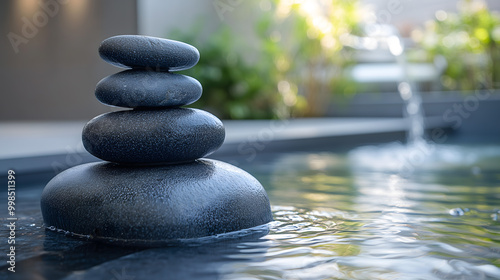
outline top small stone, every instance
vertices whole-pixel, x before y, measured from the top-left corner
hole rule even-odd
[[[198,50],[194,47],[188,44],[178,41],[146,36],[132,35],[121,35],[108,38],[103,41],[99,48],[99,53],[102,59],[115,66],[127,68],[150,68],[155,71],[178,71],[188,69],[194,66],[198,61],[200,56]]]

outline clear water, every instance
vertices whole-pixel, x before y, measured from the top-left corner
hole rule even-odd
[[[210,242],[202,244],[150,249],[138,249],[107,246],[69,237],[63,234],[47,231],[43,227],[38,200],[44,184],[30,186],[18,182],[18,222],[16,250],[16,274],[6,272],[7,265],[1,266],[0,279],[264,279],[500,279],[500,146],[478,147],[439,146],[409,173],[402,174],[396,165],[381,157],[383,150],[395,150],[395,143],[386,147],[356,149],[348,153],[295,153],[265,156],[260,154],[254,162],[239,166],[255,175],[265,187],[272,203],[275,221],[269,225],[269,233],[264,236],[228,242]],[[2,220],[1,236],[7,236],[6,220]],[[3,193],[0,201],[7,201]],[[5,244],[1,250],[8,250]]]

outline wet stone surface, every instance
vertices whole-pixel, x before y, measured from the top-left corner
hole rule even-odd
[[[183,164],[155,166],[127,166],[111,163],[93,163],[76,166],[61,173],[48,183],[42,194],[41,207],[46,226],[83,236],[88,235],[94,239],[110,243],[128,245],[133,244],[144,245],[173,242],[177,239],[184,239],[215,235],[257,226],[270,222],[272,217],[268,198],[264,189],[256,179],[241,169],[220,161],[202,159],[191,163]]]
[[[119,67],[134,68],[148,68],[158,71],[177,71],[189,69],[197,63],[200,55],[197,49],[192,46],[182,42],[160,38],[146,36],[132,35],[122,35],[109,38],[103,41],[99,48],[99,53],[102,59],[111,64]]]
[[[198,100],[202,93],[202,86],[196,79],[183,75],[175,74],[167,72],[160,72],[137,69],[132,69],[123,71],[107,77],[103,79],[97,84],[95,94],[97,99],[104,104],[108,105],[131,108],[144,107],[175,107],[188,105]]]
[[[170,163],[190,161],[207,156],[216,150],[222,145],[225,135],[223,124],[219,119],[207,112],[198,109],[176,108],[175,109],[153,110],[131,110],[108,113],[99,116],[90,121],[83,129],[82,138],[84,146],[91,154],[104,160],[122,163]]]

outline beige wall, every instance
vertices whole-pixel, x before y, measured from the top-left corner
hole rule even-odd
[[[217,14],[213,6],[213,1],[195,0],[138,0],[138,29],[139,33],[145,35],[163,37],[167,35],[171,30],[175,29],[190,28],[192,24],[200,18],[204,19],[205,29],[214,29],[219,21]]]
[[[0,2],[1,41],[0,46],[0,121],[15,120],[86,120],[111,109],[101,104],[94,97],[95,85],[100,79],[119,70],[102,61],[99,57],[97,50],[100,42],[107,37],[119,34],[137,34],[137,23],[136,0],[64,0],[59,1],[35,0],[9,0]],[[40,2],[50,2],[53,6],[41,7]]]

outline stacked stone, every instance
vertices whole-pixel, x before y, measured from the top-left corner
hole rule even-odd
[[[268,197],[263,188],[257,180],[244,171],[226,163],[202,158],[216,151],[224,142],[225,132],[222,122],[214,116],[202,110],[180,107],[192,103],[199,99],[202,93],[202,87],[198,81],[188,76],[171,73],[193,67],[199,61],[199,51],[192,46],[178,41],[143,36],[123,35],[109,38],[103,41],[99,49],[100,56],[110,64],[120,67],[132,68],[104,78],[98,83],[95,92],[97,99],[105,104],[133,109],[103,114],[89,121],[83,130],[82,139],[85,148],[93,155],[108,162],[94,163],[77,166],[63,172],[48,183],[42,195],[41,206],[45,224],[77,235],[88,236],[96,240],[118,244],[151,245],[168,243],[174,240],[200,237],[235,231],[264,224],[272,220]]]
[[[199,60],[198,50],[192,46],[181,42],[151,37],[126,35],[109,38],[103,41],[99,49],[100,57],[114,66],[133,68],[105,78],[98,83],[95,92],[98,100],[105,104],[136,109],[104,114],[91,120],[84,128],[82,137],[84,146],[91,154],[104,160],[120,163],[140,164],[161,163],[174,163],[190,161],[209,155],[220,147],[224,140],[225,132],[221,121],[205,111],[178,107],[188,105],[199,99],[202,93],[202,87],[198,81],[188,76],[171,73],[171,71],[185,70],[194,66]]]

